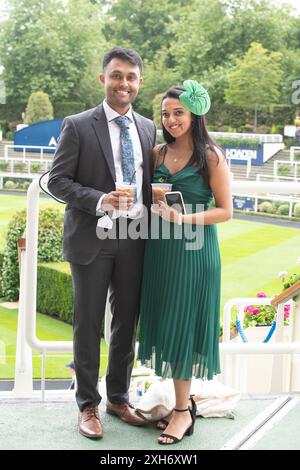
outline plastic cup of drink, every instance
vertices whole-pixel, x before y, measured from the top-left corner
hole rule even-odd
[[[161,201],[164,201],[164,194],[172,190],[172,184],[168,183],[153,183],[151,184],[152,188],[152,200],[153,204],[158,204],[160,200]]]
[[[116,190],[122,192],[127,193],[131,194],[130,195],[133,199],[133,204],[136,200],[137,190],[137,186],[135,183],[123,182],[117,182],[115,183],[116,187]]]
[[[123,182],[116,182],[116,190],[119,191],[127,193],[130,193],[130,197],[131,195],[134,199],[136,198],[137,190],[137,186],[135,183]]]

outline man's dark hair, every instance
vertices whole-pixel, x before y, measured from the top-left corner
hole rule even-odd
[[[105,53],[103,60],[103,72],[107,66],[111,61],[112,59],[117,58],[124,61],[128,62],[133,65],[138,66],[141,73],[143,68],[143,64],[142,60],[140,56],[135,50],[131,49],[118,47],[114,47]]]

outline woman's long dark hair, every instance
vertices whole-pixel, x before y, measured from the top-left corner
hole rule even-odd
[[[223,154],[223,152],[220,148],[209,135],[207,130],[205,117],[196,115],[192,113],[192,126],[193,153],[190,161],[187,165],[191,166],[195,166],[203,177],[207,184],[209,184],[209,173],[207,159],[207,146],[214,152],[219,162],[219,158],[215,150],[215,147],[219,148]],[[162,98],[161,105],[166,98],[172,98],[179,99],[179,96],[185,91],[183,87],[177,86],[173,86],[166,92]],[[164,138],[167,144],[173,143],[176,139],[166,130],[162,123],[162,129]]]

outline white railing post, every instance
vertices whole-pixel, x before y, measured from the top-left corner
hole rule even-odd
[[[298,318],[298,334],[288,342],[283,342],[284,314],[284,303],[277,313],[278,330],[277,332],[276,341],[267,343],[253,342],[243,343],[239,337],[238,342],[234,341],[230,341],[230,333],[231,311],[234,306],[240,310],[242,306],[251,305],[271,305],[271,298],[234,298],[225,303],[223,314],[223,341],[220,345],[220,350],[223,367],[222,378],[227,386],[238,388],[243,392],[247,392],[247,379],[246,372],[248,359],[248,355],[253,354],[258,355],[262,354],[273,355],[273,361],[271,383],[271,392],[285,391],[286,385],[283,381],[284,363],[283,355],[288,354],[297,354],[297,358],[287,367],[291,367],[291,385],[293,385],[292,391],[300,391],[300,368],[298,366],[300,362],[300,319]],[[297,324],[295,327],[293,331],[297,328]],[[292,370],[292,364],[294,365]]]
[[[291,366],[290,387],[291,390],[300,390],[300,354],[293,354],[291,358]],[[291,318],[293,322],[292,338],[291,338],[293,342],[300,342],[300,317],[299,313],[297,314],[300,310],[300,298],[299,296],[295,303],[294,301],[293,309],[291,313]]]
[[[33,180],[28,189],[27,196],[26,240],[26,245],[25,272],[25,301],[26,323],[26,338],[28,343],[32,348],[41,352],[46,351],[67,352],[72,351],[73,347],[72,341],[43,341],[36,337],[36,301],[37,279],[37,265],[38,229],[39,209],[38,205],[40,188],[39,187],[39,177]]]
[[[271,392],[278,392],[283,391],[284,386],[283,381],[283,359],[284,361],[283,355],[276,355],[273,359],[272,373],[271,386]],[[277,312],[275,338],[275,342],[283,342],[284,338],[284,303],[280,303],[277,307]]]
[[[73,351],[73,345],[72,341],[43,341],[36,337],[36,301],[37,279],[37,248],[38,244],[39,194],[40,190],[39,185],[39,178],[35,178],[28,188],[27,197],[26,245],[26,251],[21,278],[21,290],[22,296],[21,300],[22,310],[24,314],[25,328],[20,326],[20,335],[29,348],[33,349],[42,353],[45,362],[45,354],[47,351],[66,352]],[[233,365],[235,354],[283,354],[300,353],[300,339],[292,343],[284,343],[280,342],[271,344],[253,343],[242,344],[240,343],[233,344],[230,340],[230,319],[231,309],[233,305],[267,304],[270,300],[266,298],[244,299],[237,298],[227,302],[224,311],[224,320],[223,334],[224,342],[220,344],[220,351],[223,358],[228,358],[227,363]],[[296,183],[273,183],[250,181],[243,181],[233,180],[232,185],[233,189],[239,192],[247,192],[254,195],[260,191],[265,192],[270,192],[275,191],[280,194],[299,193],[300,185]],[[105,327],[106,337],[106,341],[109,341],[110,331],[108,313],[109,308],[107,304],[106,315],[107,323]],[[233,381],[237,378],[232,370],[226,370],[224,375],[228,380],[231,376]],[[42,372],[42,382],[44,383],[46,373]],[[43,361],[43,372],[46,364]]]
[[[14,388],[12,393],[16,397],[31,397],[33,394],[32,359],[32,350],[25,340],[25,322],[24,297],[25,293],[24,286],[24,278],[25,272],[24,265],[26,254],[26,249],[21,246],[19,263],[20,267],[20,288],[19,299],[18,322],[16,350],[15,375]]]

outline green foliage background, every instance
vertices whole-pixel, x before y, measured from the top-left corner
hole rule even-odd
[[[226,125],[233,130],[247,130],[242,127],[253,123],[253,109],[246,109],[245,100],[239,99],[231,82],[242,64],[251,71],[251,76],[240,74],[243,80],[238,80],[238,88],[253,88],[251,77],[255,77],[255,86],[251,98],[261,105],[258,114],[258,125],[281,126],[293,120],[298,105],[291,103],[292,83],[300,77],[300,17],[293,15],[291,8],[272,3],[267,0],[191,0],[187,3],[182,0],[149,1],[133,0],[7,0],[6,17],[0,24],[0,62],[3,67],[1,79],[5,81],[7,104],[0,107],[0,119],[18,121],[31,93],[40,90],[47,92],[54,107],[55,117],[61,117],[96,105],[103,99],[103,92],[98,79],[104,52],[112,46],[123,46],[135,48],[144,59],[144,79],[139,96],[134,105],[136,110],[149,117],[153,117],[153,100],[170,86],[179,83],[188,78],[196,79],[206,86],[212,98],[212,107],[207,117],[210,125],[216,128]],[[249,51],[253,42],[266,50],[267,57],[280,57],[274,72],[274,61],[266,62],[262,74],[260,61],[249,61]]]
[[[19,296],[19,274],[18,257],[17,240],[24,237],[24,233],[26,225],[26,210],[21,210],[15,214],[9,224],[6,239],[0,277],[1,283],[1,293],[7,300],[12,301],[17,300]],[[49,208],[40,210],[39,217],[38,252],[38,261],[58,261],[62,259],[62,239],[63,217],[62,213],[58,209]]]

